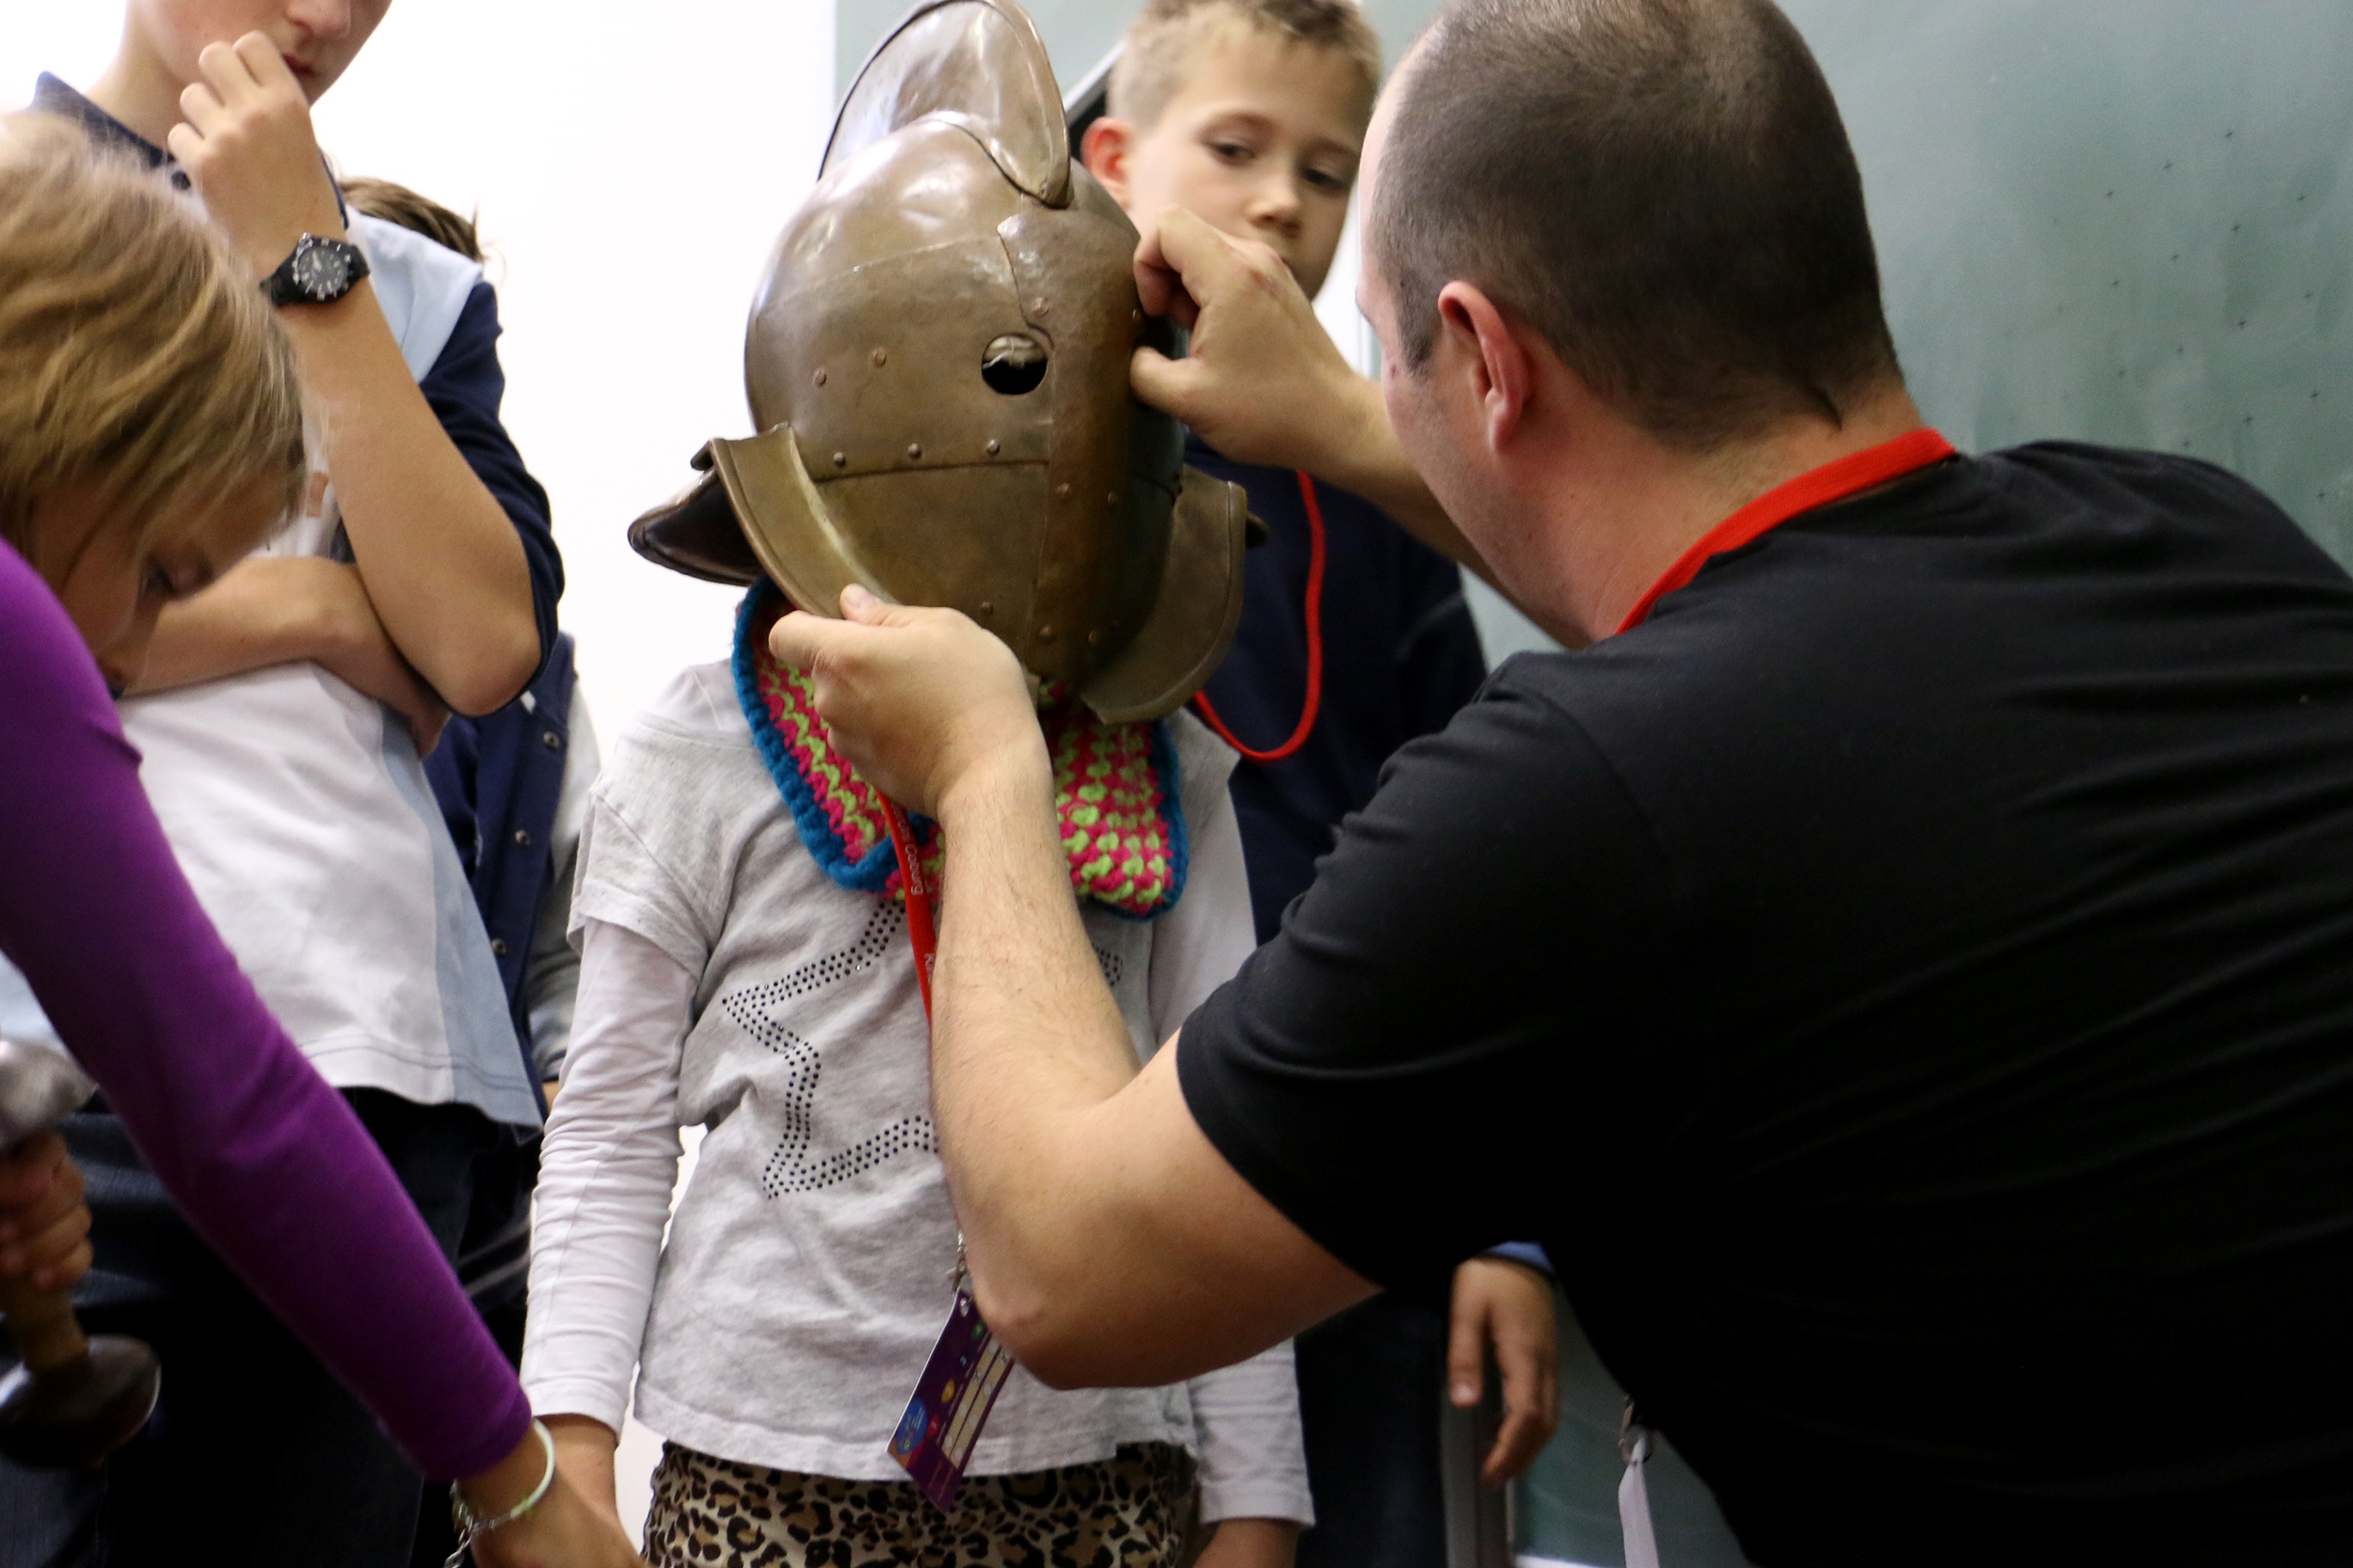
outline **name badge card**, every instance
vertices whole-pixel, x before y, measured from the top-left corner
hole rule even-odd
[[[952,1511],[973,1447],[1014,1364],[983,1320],[968,1288],[959,1288],[948,1323],[932,1353],[892,1439],[889,1451],[932,1502],[945,1513]]]

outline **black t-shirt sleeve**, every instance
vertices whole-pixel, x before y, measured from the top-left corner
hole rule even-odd
[[[1673,1003],[1666,964],[1673,926],[1672,888],[1650,835],[1610,766],[1579,725],[1520,680],[1509,669],[1442,731],[1402,749],[1279,934],[1187,1021],[1177,1054],[1180,1080],[1191,1112],[1222,1155],[1270,1202],[1351,1267],[1383,1284],[1416,1278],[1500,1241],[1578,1229],[1585,1197],[1607,1207],[1609,1192],[1593,1181],[1640,1158],[1668,1126],[1663,1087],[1677,1076],[1652,1043],[1651,1010]]]

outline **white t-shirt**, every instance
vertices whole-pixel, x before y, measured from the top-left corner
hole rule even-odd
[[[180,863],[206,911],[276,1016],[326,1079],[339,1087],[380,1088],[420,1104],[470,1103],[498,1121],[533,1126],[539,1121],[487,933],[406,723],[319,665],[303,661],[122,702],[122,728],[143,755],[141,778]],[[350,232],[370,257],[376,294],[412,373],[423,377],[446,344],[481,268],[408,230],[354,213]],[[317,509],[291,525],[258,553],[323,556],[334,549],[340,517],[328,489]]]
[[[571,1057],[546,1138],[535,1230],[524,1383],[537,1412],[584,1414],[618,1428],[637,1362],[637,1417],[680,1444],[737,1462],[855,1480],[904,1480],[887,1445],[950,1310],[957,1230],[929,1115],[929,1039],[899,902],[840,888],[808,853],[738,706],[729,667],[715,664],[685,672],[621,741],[593,792],[572,915],[584,952]],[[1016,1368],[972,1458],[974,1474],[1016,1473],[1103,1459],[1125,1442],[1181,1443],[1201,1455],[1207,1516],[1311,1519],[1289,1345],[1230,1369],[1168,1389],[1052,1391]],[[1188,716],[1171,720],[1189,840],[1188,883],[1176,907],[1153,922],[1128,920],[1088,904],[1082,920],[1142,1058],[1248,955],[1253,939],[1240,838],[1225,787],[1234,755]],[[669,1213],[680,1125],[707,1128],[691,1183]]]

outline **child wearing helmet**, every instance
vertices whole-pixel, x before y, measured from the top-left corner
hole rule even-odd
[[[651,1562],[1175,1564],[1205,1527],[1210,1561],[1280,1568],[1310,1517],[1289,1347],[1175,1388],[1053,1391],[987,1350],[958,1284],[959,1235],[933,1134],[920,952],[939,840],[866,787],[836,754],[805,677],[774,662],[765,632],[788,602],[830,613],[849,583],[901,601],[953,604],[998,632],[1029,669],[1058,769],[1056,811],[1083,925],[1141,1059],[1241,964],[1254,946],[1241,840],[1225,788],[1234,755],[1179,708],[1225,651],[1239,613],[1245,512],[1237,490],[1184,470],[1177,429],[1128,397],[1127,360],[1147,333],[1128,271],[1133,228],[1068,155],[1058,96],[1033,27],[1009,0],[939,0],[886,42],[848,97],[815,194],[784,232],[754,312],[746,360],[757,437],[707,447],[700,482],[632,530],[640,551],[680,570],[747,584],[730,661],[686,670],[620,742],[591,799],[572,919],[584,959],[571,1053],[547,1137],[535,1237],[525,1383],[575,1482],[609,1500],[616,1433],[630,1403],[667,1439],[645,1543]],[[680,1127],[705,1129],[692,1180],[673,1203]]]

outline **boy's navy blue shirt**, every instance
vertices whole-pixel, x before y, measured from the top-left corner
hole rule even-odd
[[[1401,744],[1443,728],[1486,678],[1483,657],[1455,565],[1408,536],[1370,502],[1320,483],[1316,490],[1326,531],[1321,713],[1302,748],[1277,763],[1239,762],[1230,788],[1242,837],[1258,940],[1267,941],[1280,929],[1284,910],[1314,881],[1316,859],[1332,848],[1340,821],[1371,799],[1382,765]],[[1272,749],[1289,738],[1301,715],[1306,679],[1305,599],[1311,535],[1296,472],[1229,461],[1189,434],[1186,460],[1216,478],[1241,484],[1271,537],[1247,554],[1244,608],[1233,649],[1205,688],[1209,701],[1235,737],[1256,749]]]
[[[514,525],[529,568],[539,648],[535,682],[553,653],[558,631],[557,606],[564,585],[562,561],[552,536],[550,503],[544,489],[532,475],[504,424],[500,412],[506,382],[495,347],[502,331],[494,288],[485,280],[474,285],[445,346],[418,386],[449,440]]]

